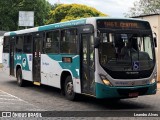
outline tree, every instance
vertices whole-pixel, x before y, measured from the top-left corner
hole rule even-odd
[[[52,5],[51,10],[55,10],[58,6],[63,5],[61,4],[54,3],[56,4]]]
[[[125,16],[130,17],[138,16],[142,15],[155,14],[156,14],[160,13],[160,1],[158,0],[139,0],[139,3],[138,1],[134,2],[134,7],[130,8],[129,12],[125,14]]]
[[[50,16],[50,18],[47,22],[47,24],[61,22],[65,21],[78,19],[80,18],[93,17],[102,16],[106,16],[106,15],[100,12],[94,8],[86,6],[87,5],[73,4],[62,4],[58,6],[58,8],[57,6],[55,10],[52,10],[49,16]]]
[[[0,0],[0,13],[1,17],[0,22],[0,30],[11,31],[19,29],[23,28],[22,27],[18,27],[18,21],[19,11],[34,11],[35,16],[34,21],[35,26],[44,25],[44,24],[46,21],[46,19],[52,6],[45,0]]]

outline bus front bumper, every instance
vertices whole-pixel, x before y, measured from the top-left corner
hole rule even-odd
[[[155,83],[147,85],[141,86],[125,87],[116,87],[112,86],[112,87],[104,85],[105,84],[96,83],[96,98],[129,98],[136,97],[144,95],[149,95],[156,94],[157,88],[157,83]]]

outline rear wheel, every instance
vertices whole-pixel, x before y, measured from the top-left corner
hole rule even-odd
[[[25,82],[22,78],[22,73],[21,69],[18,69],[17,72],[17,76],[16,76],[17,78],[17,82],[18,86],[22,87],[25,86]]]
[[[71,76],[68,76],[65,81],[64,88],[65,97],[69,100],[75,100],[76,98],[76,93],[74,92],[73,81]]]

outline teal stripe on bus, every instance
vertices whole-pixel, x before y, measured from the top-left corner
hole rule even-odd
[[[29,62],[28,64],[27,54],[20,54],[16,53],[15,56],[14,61],[15,59],[15,68],[17,64],[18,66],[18,64],[22,66],[22,69],[27,71],[31,71],[29,68]]]
[[[42,31],[54,29],[60,28],[73,26],[86,24],[86,19],[79,19],[81,20],[76,20],[65,22],[52,24],[39,27],[38,30],[38,31]]]
[[[113,86],[111,87],[103,84],[97,83],[96,84],[96,98],[113,98],[128,97],[126,96],[121,96],[118,92],[117,90],[120,89],[126,89],[126,91],[129,90],[135,90],[139,88],[148,88],[148,89],[144,95],[149,95],[156,94],[157,87],[157,83],[150,84],[142,86],[125,87],[119,87]]]
[[[48,58],[49,57],[54,60],[58,62],[58,63],[61,67],[63,69],[67,69],[72,72],[73,77],[78,78],[80,78],[78,71],[75,71],[78,69],[79,71],[80,67],[80,56],[78,55],[54,55],[48,54]],[[68,63],[62,62],[62,57],[71,57],[72,59],[72,63]]]
[[[15,32],[11,32],[10,35],[11,36],[15,36],[17,34]]]

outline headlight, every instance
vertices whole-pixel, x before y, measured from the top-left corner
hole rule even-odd
[[[111,84],[109,80],[105,79],[106,80],[102,80],[106,85],[111,86]]]
[[[99,74],[101,75],[99,75],[104,84],[108,86],[112,86],[111,82],[107,79],[105,75]]]
[[[155,73],[154,77],[151,81],[150,79],[150,84],[152,84],[156,82],[157,80],[157,73]]]
[[[150,82],[150,84],[152,84],[156,82],[156,79],[154,77]]]

